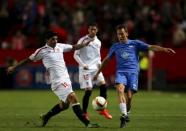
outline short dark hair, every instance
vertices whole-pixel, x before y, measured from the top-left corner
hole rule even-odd
[[[115,29],[118,30],[124,28],[126,32],[128,32],[127,28],[124,24],[120,24],[118,25],[117,25]]]
[[[88,24],[88,27],[92,26],[96,26],[98,29],[98,24],[96,22],[92,22]]]
[[[57,36],[57,33],[50,30],[46,32],[45,35],[45,39],[49,39],[54,36]]]

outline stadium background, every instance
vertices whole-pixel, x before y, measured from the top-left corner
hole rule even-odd
[[[1,73],[0,80],[1,88],[15,88],[19,87],[23,88],[27,87],[38,88],[50,88],[45,83],[44,75],[45,71],[39,62],[30,66],[20,69],[12,76],[6,76],[6,67],[17,61],[21,60],[31,54],[35,49],[45,45],[43,35],[46,30],[50,29],[58,33],[60,42],[70,43],[71,44],[76,43],[79,38],[87,33],[87,23],[95,21],[99,24],[99,32],[98,36],[102,42],[102,56],[104,57],[108,51],[109,48],[116,39],[114,27],[118,24],[123,23],[127,25],[130,36],[129,38],[140,39],[151,44],[157,44],[163,46],[170,47],[176,50],[176,54],[172,56],[160,53],[156,53],[153,57],[145,55],[141,55],[141,60],[145,60],[142,58],[148,58],[146,63],[141,63],[142,69],[140,78],[141,88],[146,88],[146,82],[150,76],[148,70],[152,71],[152,85],[154,88],[165,89],[167,85],[173,87],[178,84],[180,88],[185,86],[186,76],[186,63],[185,59],[186,53],[186,38],[185,34],[186,30],[186,2],[183,0],[168,0],[164,1],[158,0],[119,0],[115,1],[111,0],[33,0],[0,0],[0,61]],[[78,87],[78,72],[77,64],[74,60],[71,52],[64,55],[68,67],[74,87]],[[115,65],[114,60],[111,63],[104,71],[109,86],[113,84],[114,71]]]
[[[56,31],[60,37],[60,42],[66,42],[72,44],[77,42],[78,38],[87,33],[87,22],[97,21],[99,28],[99,32],[98,36],[102,42],[102,58],[106,55],[109,48],[115,40],[115,31],[114,29],[117,24],[123,23],[127,25],[130,34],[130,38],[140,39],[148,43],[160,45],[173,48],[177,53],[173,55],[158,53],[141,54],[140,66],[142,70],[141,71],[139,91],[134,97],[132,111],[130,115],[131,121],[127,126],[125,130],[130,131],[185,131],[186,127],[185,123],[186,117],[186,97],[185,93],[186,89],[186,34],[186,0],[0,0],[0,104],[0,131],[60,131],[70,131],[74,130],[79,131],[87,131],[74,115],[71,109],[61,113],[51,120],[45,128],[40,128],[40,122],[39,115],[45,112],[53,106],[58,100],[56,96],[50,91],[49,86],[45,84],[45,70],[40,62],[31,64],[18,69],[13,75],[6,75],[6,69],[7,67],[24,58],[31,54],[35,49],[44,45],[43,35],[46,30],[50,29]],[[91,121],[98,122],[102,127],[98,129],[88,129],[91,131],[119,131],[119,116],[120,114],[117,102],[117,95],[115,90],[109,89],[108,94],[108,109],[113,116],[113,120],[106,120],[98,114],[89,106],[89,110]],[[65,59],[74,88],[78,88],[78,72],[77,64],[73,58],[73,52],[65,54]],[[109,88],[113,88],[115,60],[113,59],[104,71]],[[80,102],[84,92],[81,90],[75,90]],[[99,94],[99,90],[94,89],[91,100]],[[157,91],[145,91],[150,88],[148,81],[152,85],[152,89]]]

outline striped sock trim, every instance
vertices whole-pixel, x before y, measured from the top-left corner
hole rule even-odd
[[[78,105],[80,105],[80,103],[76,103],[71,105],[73,106],[71,107]]]

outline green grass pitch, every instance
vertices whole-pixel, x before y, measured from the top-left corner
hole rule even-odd
[[[115,90],[108,90],[108,108],[113,116],[113,120],[108,120],[99,115],[96,111],[93,110],[90,103],[89,110],[90,118],[92,122],[100,123],[101,128],[95,129],[89,129],[85,128],[83,124],[79,121],[73,113],[71,107],[67,110],[52,118],[49,122],[46,127],[43,128],[39,127],[40,123],[39,115],[48,111],[52,106],[58,102],[57,97],[50,91],[33,90],[15,91],[4,91],[0,90],[0,131],[88,131],[118,131],[122,130],[133,131],[186,131],[186,93],[162,92],[153,91],[151,92],[140,91],[134,96],[133,103],[132,111],[130,115],[131,121],[125,129],[119,129],[119,118],[120,114],[119,107],[117,101],[116,95],[117,95]],[[77,90],[75,91],[79,98],[80,103],[83,95],[83,90]],[[94,90],[91,100],[99,94],[98,90]]]

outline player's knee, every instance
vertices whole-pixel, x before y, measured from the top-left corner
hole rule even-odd
[[[77,98],[74,92],[72,94],[71,92],[68,96],[68,100],[72,103],[77,103],[77,101],[78,103]]]
[[[129,102],[130,101],[132,100],[132,96],[130,94],[128,97]]]
[[[124,94],[124,88],[120,87],[118,87],[117,90],[118,94]]]

